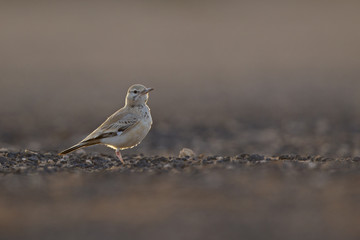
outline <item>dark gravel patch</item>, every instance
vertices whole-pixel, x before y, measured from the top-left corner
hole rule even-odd
[[[86,153],[81,150],[76,153],[60,156],[55,152],[38,152],[29,150],[14,152],[3,149],[0,152],[0,173],[19,173],[23,174],[32,173],[50,173],[62,171],[99,172],[106,171],[129,172],[153,172],[157,173],[180,172],[184,171],[189,172],[196,170],[209,169],[235,169],[233,168],[248,169],[257,167],[276,169],[284,169],[293,168],[300,171],[306,169],[312,170],[317,169],[344,172],[358,171],[360,167],[360,162],[358,157],[352,158],[331,158],[319,156],[284,155],[276,156],[267,156],[256,154],[241,154],[234,156],[206,156],[202,155],[193,157],[182,157],[144,156],[143,154],[135,155],[124,155],[125,164],[122,164],[115,156],[97,153]]]

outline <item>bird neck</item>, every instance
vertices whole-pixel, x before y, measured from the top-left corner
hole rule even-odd
[[[136,108],[140,110],[145,108],[146,104],[147,103],[128,103],[126,106],[130,108]]]

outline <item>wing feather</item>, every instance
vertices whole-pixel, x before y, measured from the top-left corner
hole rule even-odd
[[[120,131],[122,134],[138,124],[139,120],[139,118],[135,115],[131,113],[123,111],[123,109],[120,109],[120,110],[116,112],[112,115],[102,124],[84,139],[80,142],[86,142],[91,141],[95,139],[98,140],[109,137],[117,136]]]

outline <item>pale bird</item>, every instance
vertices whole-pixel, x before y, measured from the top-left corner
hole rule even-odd
[[[89,135],[77,144],[59,153],[59,155],[66,154],[83,147],[99,144],[105,145],[116,150],[116,155],[123,164],[124,162],[121,155],[120,150],[131,148],[139,144],[143,140],[150,130],[152,123],[152,118],[150,113],[150,109],[147,104],[149,93],[154,88],[147,88],[140,84],[135,84],[128,89],[125,101],[125,106],[114,113],[103,123]]]

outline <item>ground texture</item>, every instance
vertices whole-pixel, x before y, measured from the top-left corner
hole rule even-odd
[[[280,239],[358,239],[360,235],[358,225],[360,217],[360,158],[349,158],[335,159],[316,156],[283,155],[279,156],[266,156],[254,154],[242,154],[230,157],[215,156],[175,157],[167,157],[135,155],[124,156],[125,164],[121,164],[114,156],[94,153],[88,154],[82,151],[62,157],[53,152],[13,151],[1,148],[0,157],[0,229],[3,239],[95,239],[103,238],[140,239]]]

